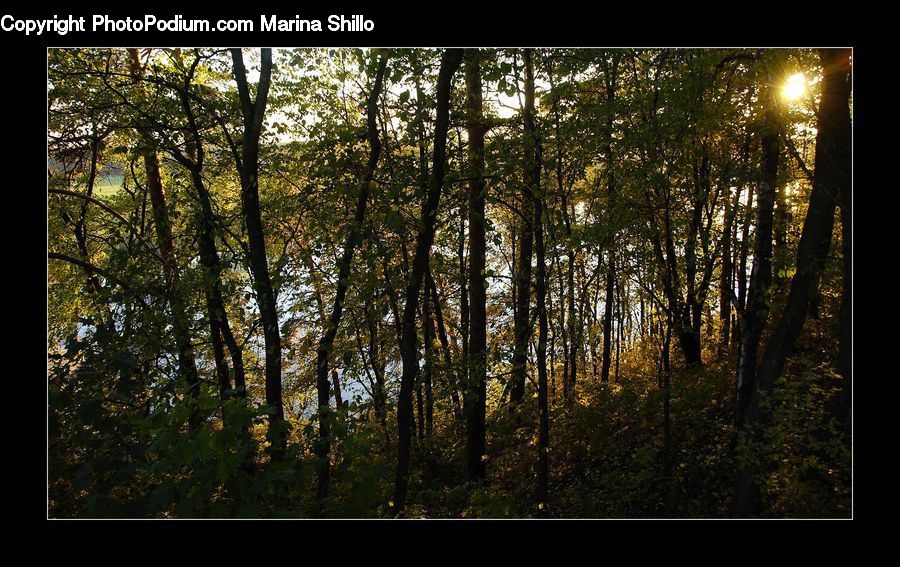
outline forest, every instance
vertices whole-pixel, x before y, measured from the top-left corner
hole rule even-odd
[[[852,518],[852,49],[374,49],[52,48],[47,50],[47,400],[48,518]]]

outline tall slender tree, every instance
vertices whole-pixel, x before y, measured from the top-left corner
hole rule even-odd
[[[402,374],[397,409],[398,431],[398,456],[393,499],[390,506],[392,514],[396,516],[402,513],[408,482],[412,421],[412,395],[418,369],[416,342],[416,309],[435,234],[437,211],[444,182],[447,138],[449,123],[450,93],[454,74],[460,65],[463,53],[461,49],[445,49],[442,54],[436,92],[436,116],[432,162],[432,172],[427,194],[422,204],[419,228],[416,239],[415,254],[406,287],[405,305],[402,318],[402,333],[401,342]]]
[[[537,483],[537,499],[540,512],[546,514],[548,507],[549,475],[549,417],[547,357],[548,322],[546,304],[547,287],[545,242],[544,237],[544,197],[541,185],[542,155],[541,143],[535,119],[535,84],[533,54],[531,48],[523,51],[525,83],[525,100],[523,118],[525,129],[525,177],[526,185],[532,197],[534,210],[533,226],[536,256],[535,291],[539,330],[536,356],[538,376],[538,403],[539,417]]]
[[[780,150],[781,129],[776,90],[772,87],[765,87],[765,110],[761,141],[762,153],[761,169],[762,173],[757,192],[756,235],[750,279],[745,308],[741,318],[741,338],[737,370],[736,421],[738,427],[742,425],[755,380],[758,349],[764,328],[769,315],[770,303],[769,289],[772,281],[772,252],[773,216]]]
[[[254,289],[262,323],[265,348],[265,398],[269,420],[268,436],[273,460],[281,460],[286,446],[286,437],[282,396],[281,355],[281,338],[275,294],[270,275],[259,199],[259,145],[271,82],[272,64],[272,50],[264,47],[261,51],[261,64],[255,98],[251,96],[242,50],[238,48],[231,50],[234,77],[238,90],[243,126],[240,156],[235,155],[236,165],[240,177],[243,220],[246,226],[250,257],[250,267],[254,282]]]
[[[202,59],[197,55],[185,70],[183,84],[177,91],[179,100],[187,122],[188,138],[187,151],[183,152],[177,147],[170,148],[174,158],[188,170],[200,207],[197,217],[197,235],[201,263],[205,269],[204,286],[207,314],[221,397],[225,399],[235,394],[241,398],[246,397],[246,381],[242,350],[235,339],[226,310],[222,290],[222,266],[215,240],[217,218],[213,210],[212,198],[203,176],[206,154],[196,114],[193,107],[191,91],[197,67]],[[232,363],[232,368],[229,372],[224,351],[227,346]],[[232,374],[234,378],[234,391],[231,382]]]
[[[533,325],[530,309],[530,303],[532,283],[533,232],[534,199],[529,182],[527,181],[522,187],[520,199],[521,216],[518,243],[518,254],[514,279],[515,308],[514,313],[514,346],[512,358],[512,369],[510,375],[509,395],[510,405],[513,410],[524,400],[526,384],[528,351]]]
[[[373,86],[366,103],[367,123],[367,138],[370,150],[367,163],[360,183],[354,217],[351,223],[338,268],[337,288],[328,325],[319,343],[317,350],[317,386],[319,433],[318,446],[319,470],[317,496],[322,506],[327,496],[330,466],[328,461],[330,450],[329,427],[329,360],[343,311],[346,293],[349,286],[349,278],[352,259],[360,240],[373,178],[379,159],[382,147],[377,126],[378,101],[382,90],[387,62],[387,55],[383,52],[379,59]]]
[[[465,72],[466,77],[468,122],[469,208],[469,287],[469,370],[465,390],[467,479],[472,484],[485,478],[485,463],[483,458],[486,448],[485,418],[486,414],[486,381],[487,329],[486,296],[487,283],[485,278],[486,260],[485,206],[487,188],[484,177],[484,152],[485,122],[482,109],[481,56],[478,50],[469,50]]]
[[[199,402],[201,390],[194,349],[190,334],[189,318],[186,303],[181,286],[169,205],[163,186],[160,164],[156,145],[149,126],[141,125],[139,129],[140,141],[140,150],[144,165],[147,187],[151,202],[157,238],[163,265],[178,352],[179,367],[187,385],[191,429],[199,429],[201,422]],[[139,49],[129,49],[131,75],[139,82],[145,73]]]
[[[605,299],[603,325],[603,356],[600,383],[605,383],[609,381],[609,377],[611,357],[611,341],[613,321],[613,287],[616,280],[616,260],[615,256],[616,232],[614,228],[617,222],[614,217],[617,205],[617,191],[615,177],[615,160],[612,149],[614,117],[613,112],[616,94],[619,57],[617,53],[612,55],[612,60],[608,64],[604,61],[606,96],[606,101],[608,106],[605,131],[606,141],[604,150],[607,181],[607,199],[610,236],[607,245],[606,291]]]

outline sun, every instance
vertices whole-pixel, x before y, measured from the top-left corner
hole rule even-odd
[[[797,100],[806,92],[806,79],[803,73],[798,72],[790,76],[782,90],[783,96],[788,100]]]

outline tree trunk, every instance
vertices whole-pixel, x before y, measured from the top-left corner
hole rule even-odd
[[[459,371],[459,382],[464,390],[469,381],[470,365],[470,322],[471,310],[469,305],[470,301],[467,279],[465,248],[465,233],[466,225],[465,214],[461,205],[460,210],[460,222],[458,240],[459,281],[460,287],[459,293],[460,311],[460,326],[462,361]],[[470,184],[479,181],[471,179]],[[470,238],[470,252],[471,256],[471,235]],[[470,146],[472,135],[470,132]],[[483,147],[483,134],[482,136],[482,149]]]
[[[720,293],[719,302],[720,336],[720,352],[727,352],[731,339],[731,314],[733,287],[733,271],[734,273],[732,250],[733,228],[741,191],[737,190],[733,203],[729,194],[725,201],[726,206],[725,215],[725,225],[723,229],[722,252],[722,263],[720,271],[719,289]]]
[[[757,378],[753,384],[747,409],[743,432],[749,439],[760,442],[771,417],[762,403],[770,392],[801,332],[808,310],[810,298],[822,274],[832,235],[837,197],[849,190],[851,175],[851,131],[849,107],[850,50],[821,49],[820,54],[824,77],[822,94],[818,114],[818,127],[816,142],[815,174],[806,217],[798,246],[796,267],[785,307],[760,362]],[[753,516],[758,512],[760,490],[752,474],[742,470],[740,474],[734,502],[734,513],[739,517]]]
[[[221,393],[224,400],[234,394],[242,398],[246,396],[246,383],[242,352],[232,332],[226,311],[221,289],[221,264],[215,243],[214,228],[215,218],[212,210],[210,196],[200,173],[203,161],[198,161],[191,171],[192,180],[201,202],[201,210],[198,221],[199,226],[198,235],[200,258],[206,272],[206,286],[205,290],[208,315],[212,340],[217,363],[217,372],[226,371],[219,377]],[[223,342],[229,351],[232,362],[235,390],[231,391],[230,378],[224,358]],[[222,356],[221,364],[217,359]]]
[[[663,430],[664,435],[663,442],[663,446],[662,467],[664,478],[668,479],[671,471],[670,402],[671,396],[670,387],[671,375],[670,352],[672,322],[672,318],[671,314],[667,314],[666,319],[664,341],[662,355],[662,376],[661,385],[664,391],[663,406]]]
[[[387,56],[381,55],[372,91],[367,101],[367,132],[370,149],[367,164],[360,182],[354,217],[351,223],[338,268],[338,281],[330,318],[326,329],[317,347],[317,387],[319,438],[317,443],[318,463],[318,477],[317,498],[324,511],[324,502],[327,497],[330,472],[329,458],[330,450],[329,423],[329,360],[343,311],[353,255],[361,239],[362,226],[365,219],[367,204],[374,174],[380,156],[381,146],[377,125],[377,105],[381,90],[387,62]],[[335,393],[339,393],[339,383],[335,383]]]
[[[448,49],[443,52],[437,85],[436,102],[437,106],[431,182],[421,210],[420,225],[417,233],[415,254],[406,289],[406,301],[403,313],[401,347],[402,371],[397,410],[398,428],[398,458],[393,500],[390,507],[393,515],[399,515],[402,511],[405,499],[408,480],[410,454],[412,407],[412,394],[418,368],[416,340],[415,314],[424,275],[429,262],[430,251],[435,235],[436,216],[445,174],[446,146],[449,123],[450,92],[454,75],[461,62],[462,50]]]
[[[608,250],[608,263],[606,277],[604,313],[603,322],[603,353],[600,382],[606,384],[609,380],[609,376],[611,359],[613,300],[615,276],[615,260],[613,250]]]
[[[187,168],[201,207],[198,217],[198,240],[201,263],[205,271],[204,289],[214,355],[220,387],[220,395],[223,400],[234,395],[242,398],[246,397],[246,382],[242,351],[233,334],[229,322],[221,289],[221,263],[215,242],[215,232],[216,218],[213,211],[211,195],[202,176],[205,159],[203,143],[191,103],[190,94],[191,84],[198,59],[186,77],[184,87],[179,93],[179,98],[187,120],[191,138],[188,144],[188,156],[175,149],[174,158]],[[225,358],[224,349],[227,345],[233,366],[234,391],[231,386],[231,376]]]
[[[556,168],[557,188],[561,197],[561,209],[563,220],[566,250],[568,259],[566,271],[566,284],[567,288],[564,295],[562,288],[563,284],[561,269],[560,273],[560,298],[565,297],[566,305],[566,315],[559,318],[565,322],[561,325],[561,333],[563,344],[563,396],[568,401],[575,388],[577,366],[576,362],[577,350],[575,336],[575,290],[574,281],[575,259],[575,251],[572,241],[572,218],[574,214],[574,209],[570,212],[568,197],[568,192],[565,188],[563,169],[563,150],[558,97],[554,97],[553,104],[554,121],[556,142]],[[555,90],[552,71],[550,77],[551,90]],[[562,305],[558,311],[562,314]]]
[[[516,298],[516,306],[514,316],[514,345],[509,393],[510,397],[510,404],[513,409],[524,400],[525,393],[528,347],[532,329],[530,313],[531,271],[533,240],[533,198],[526,187],[522,194],[522,207],[523,217],[521,221],[517,266],[514,283]]]
[[[387,395],[385,383],[385,364],[382,359],[379,335],[379,327],[378,322],[371,310],[370,301],[365,304],[365,312],[369,336],[369,359],[373,372],[375,383],[373,389],[373,401],[376,417],[381,425],[384,432],[386,449],[390,447],[390,435],[387,423]]]
[[[612,151],[613,129],[613,107],[615,103],[616,81],[618,62],[618,56],[614,54],[611,68],[604,64],[606,88],[606,100],[608,107],[606,121],[606,142],[604,150],[606,159],[607,179],[607,185],[608,225],[615,227],[616,223],[615,212],[617,204],[617,191],[614,168],[615,162]],[[616,279],[616,260],[615,255],[616,235],[613,227],[607,246],[607,264],[603,326],[603,356],[600,379],[600,383],[608,383],[611,363],[611,353],[613,302],[613,290]]]
[[[265,394],[269,417],[269,426],[267,434],[272,460],[277,461],[282,458],[286,445],[286,437],[281,378],[281,341],[275,294],[269,273],[264,230],[261,217],[258,187],[259,143],[271,79],[272,61],[271,49],[265,47],[261,52],[261,66],[256,98],[251,98],[241,49],[232,49],[233,72],[238,89],[244,126],[241,155],[238,165],[241,184],[242,211],[249,241],[250,265],[255,284],[254,290],[259,307],[266,351],[265,362]]]
[[[523,52],[525,76],[525,96],[524,121],[526,133],[525,155],[526,171],[526,183],[534,202],[534,214],[533,225],[536,253],[535,294],[539,325],[539,331],[536,354],[538,377],[538,400],[539,420],[537,481],[537,498],[540,514],[545,515],[548,510],[549,459],[549,422],[547,360],[547,348],[548,326],[546,307],[546,280],[543,195],[540,181],[542,161],[540,140],[534,118],[534,75],[531,49],[527,49]]]
[[[762,178],[759,182],[755,248],[746,306],[741,321],[741,339],[738,362],[736,402],[736,424],[739,428],[743,423],[747,406],[755,379],[758,348],[764,327],[768,318],[770,302],[769,291],[772,280],[772,248],[773,216],[780,146],[780,131],[776,95],[773,87],[768,87],[762,145]]]
[[[748,186],[748,199],[745,211],[741,239],[737,271],[738,295],[738,307],[741,314],[745,311],[747,302],[748,282],[747,263],[750,245],[750,237],[749,232],[753,217],[754,185]],[[740,343],[740,339],[742,323],[737,320],[734,327],[735,342]]]
[[[532,323],[530,311],[532,257],[533,253],[533,203],[534,199],[528,180],[528,165],[526,161],[526,182],[523,186],[520,196],[521,220],[514,286],[515,307],[514,314],[514,345],[509,386],[510,409],[515,411],[518,405],[524,400],[526,383],[528,351],[532,329]],[[518,69],[514,72],[518,75]]]
[[[168,205],[161,179],[160,166],[155,144],[147,129],[140,131],[142,154],[158,243],[163,261],[167,293],[172,314],[172,319],[178,354],[179,366],[187,384],[188,400],[190,411],[189,425],[192,430],[198,429],[202,419],[199,406],[201,390],[193,345],[190,335],[190,328],[186,305],[181,288]],[[131,73],[136,78],[142,77],[144,72],[138,49],[128,49],[131,59]]]
[[[423,340],[424,358],[423,379],[425,390],[425,437],[430,444],[432,439],[433,427],[433,412],[434,408],[433,395],[433,343],[435,335],[432,304],[431,285],[425,285],[423,307]],[[430,281],[430,268],[426,272],[426,278]]]
[[[444,375],[447,381],[447,385],[449,390],[454,416],[461,421],[463,418],[463,412],[459,395],[459,384],[455,378],[452,367],[452,360],[449,341],[443,315],[443,311],[435,282],[429,271],[428,278],[428,285],[430,286],[432,299],[433,311],[444,360]],[[464,362],[461,366],[465,366]],[[460,380],[465,376],[463,375]]]
[[[485,423],[486,409],[486,361],[487,347],[486,294],[487,282],[485,277],[486,255],[485,210],[486,188],[484,177],[484,146],[485,128],[484,124],[480,64],[481,58],[477,50],[470,50],[466,68],[466,76],[468,124],[469,206],[469,286],[469,334],[468,378],[464,389],[466,428],[467,482],[473,484],[481,482],[485,477],[485,464],[483,457],[486,451]]]

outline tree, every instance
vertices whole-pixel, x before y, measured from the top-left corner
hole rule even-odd
[[[48,508],[53,517],[725,517],[848,517],[852,503],[851,358],[852,256],[849,51],[800,49],[289,49],[249,51],[210,48],[141,50],[80,48],[48,52]],[[837,206],[841,209],[841,233],[833,232]]]
[[[236,166],[240,174],[242,209],[249,243],[250,267],[255,281],[254,288],[257,302],[259,306],[265,341],[265,394],[269,418],[269,441],[271,445],[273,460],[280,460],[286,447],[281,376],[281,337],[275,296],[269,272],[264,230],[261,217],[259,193],[259,143],[267,103],[272,71],[272,50],[264,47],[261,51],[260,75],[255,98],[251,98],[242,51],[238,49],[232,49],[233,73],[238,90],[243,121],[243,132],[240,156],[235,155]]]
[[[235,339],[227,313],[222,291],[221,271],[222,267],[215,240],[216,225],[218,221],[213,211],[211,195],[203,179],[203,171],[205,160],[204,142],[192,104],[191,89],[196,69],[202,59],[198,53],[185,74],[183,87],[177,92],[187,123],[190,136],[186,154],[176,147],[170,148],[176,160],[187,168],[201,207],[197,225],[200,260],[206,271],[205,278],[206,309],[210,327],[210,334],[222,400],[235,393],[242,398],[246,398],[246,383],[242,349]],[[232,391],[231,374],[228,368],[224,350],[227,345],[232,363],[235,391]]]
[[[752,386],[744,423],[744,432],[749,439],[759,442],[769,419],[762,401],[772,390],[801,332],[809,307],[811,297],[818,284],[830,244],[838,196],[848,191],[850,176],[851,129],[850,124],[849,97],[850,51],[821,49],[820,55],[824,76],[822,99],[819,107],[816,146],[815,176],[797,253],[796,267],[786,304],[761,359],[756,380]],[[740,517],[751,516],[759,511],[759,487],[752,475],[742,474],[739,478],[734,504],[735,514]]]
[[[466,75],[468,126],[469,202],[468,208],[469,246],[469,339],[468,350],[471,363],[465,388],[467,481],[472,484],[485,478],[485,463],[483,458],[486,449],[485,434],[487,361],[486,264],[485,208],[486,193],[484,153],[485,122],[482,110],[481,57],[478,50],[470,50],[466,63]]]
[[[533,321],[531,317],[530,304],[532,285],[531,269],[532,265],[534,210],[534,198],[530,184],[533,180],[526,164],[526,182],[522,187],[519,204],[520,210],[518,245],[518,254],[515,265],[514,290],[515,301],[514,312],[514,348],[512,358],[512,368],[509,380],[509,401],[513,410],[524,400],[525,394],[528,347],[533,328]],[[530,158],[526,149],[526,159]]]
[[[318,495],[319,501],[324,501],[328,492],[330,440],[328,422],[329,400],[328,362],[341,318],[348,285],[348,280],[352,258],[361,238],[361,231],[365,218],[370,189],[381,151],[381,146],[376,119],[379,98],[387,65],[387,55],[381,55],[373,86],[366,105],[367,125],[367,136],[370,148],[369,158],[360,184],[354,217],[345,244],[339,267],[337,289],[328,325],[317,349],[317,385],[319,408],[319,453],[320,465]]]
[[[540,139],[534,117],[535,95],[534,72],[531,49],[526,49],[523,53],[525,80],[525,102],[523,119],[526,132],[525,159],[525,176],[526,186],[533,199],[534,217],[533,227],[536,252],[535,292],[539,331],[536,356],[538,373],[538,406],[539,410],[538,473],[537,499],[540,510],[544,511],[548,506],[549,462],[549,413],[547,367],[547,350],[548,324],[546,304],[547,287],[545,243],[544,238],[544,220],[545,216],[541,184],[542,152]]]
[[[743,425],[756,378],[757,353],[770,308],[769,290],[772,280],[772,228],[780,147],[780,124],[776,95],[773,88],[766,88],[766,107],[761,139],[762,155],[762,174],[757,193],[757,208],[756,239],[746,307],[742,315],[741,339],[737,370],[736,423],[739,428]]]
[[[450,93],[453,77],[462,60],[462,51],[457,49],[447,49],[442,54],[440,70],[437,85],[436,119],[431,180],[420,212],[420,225],[416,239],[415,254],[406,287],[406,301],[403,313],[401,345],[402,363],[402,374],[397,409],[398,431],[398,453],[397,468],[391,512],[396,516],[402,512],[407,488],[410,451],[412,411],[412,390],[415,383],[418,366],[417,360],[415,319],[416,309],[424,275],[428,264],[431,246],[434,239],[437,211],[445,175],[446,143],[449,120]]]
[[[613,115],[612,108],[615,102],[616,83],[618,70],[619,57],[616,53],[609,64],[605,63],[605,75],[607,103],[610,107],[606,121],[607,137],[605,152],[607,174],[608,208],[611,217],[616,210],[615,159],[612,148],[613,132]],[[601,374],[601,383],[609,382],[609,376],[611,357],[612,319],[613,301],[613,288],[616,278],[616,263],[614,254],[615,246],[615,232],[613,231],[609,244],[606,277],[606,289],[603,324],[603,356]],[[611,225],[616,223],[611,219]]]
[[[141,151],[143,159],[148,191],[150,195],[157,236],[165,274],[167,292],[170,297],[170,307],[173,313],[173,322],[178,348],[179,363],[187,385],[191,408],[190,427],[195,430],[200,427],[201,417],[199,403],[201,391],[194,351],[190,333],[186,304],[181,292],[168,204],[163,188],[159,161],[155,144],[147,127],[140,127]],[[144,71],[140,58],[139,50],[130,48],[131,66],[131,73],[136,80],[140,80]]]

